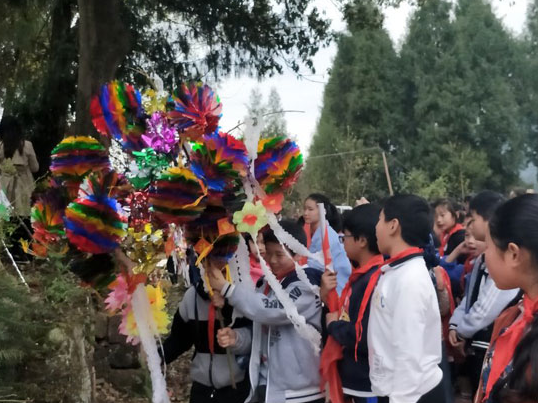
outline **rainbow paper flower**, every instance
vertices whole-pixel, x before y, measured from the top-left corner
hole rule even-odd
[[[64,224],[68,240],[81,251],[89,253],[99,254],[111,252],[118,247],[121,241],[127,235],[127,217],[116,199],[108,196],[113,192],[117,177],[114,173],[105,174],[97,173],[87,177],[81,187],[79,198],[69,204],[65,211]]]
[[[255,238],[259,230],[265,226],[268,222],[266,214],[267,213],[266,209],[260,201],[256,201],[256,205],[250,202],[246,202],[242,210],[234,213],[233,217],[233,221],[236,225],[238,231],[243,232],[248,232]]]
[[[92,172],[107,170],[110,168],[110,164],[106,148],[93,137],[83,136],[71,136],[64,139],[52,150],[50,170],[52,174],[52,182],[54,186],[66,188],[71,199],[75,198],[78,193],[79,185],[88,174]]]
[[[255,161],[255,178],[267,194],[282,192],[292,186],[297,180],[303,166],[303,157],[298,147],[295,143],[284,136],[279,136],[271,138],[261,139],[258,144],[258,155]]]
[[[180,134],[184,139],[192,141],[198,141],[204,134],[208,134],[213,132],[217,129],[222,109],[222,104],[211,88],[206,85],[199,85],[192,82],[189,86],[182,84],[180,88],[171,95],[171,103],[173,110],[168,113],[168,115],[173,124],[177,125]]]
[[[196,143],[192,146],[193,151],[191,155],[191,169],[194,174],[205,183],[209,190],[214,191],[221,192],[232,189],[236,186],[238,180],[246,176],[248,167],[248,158],[246,149],[243,142],[226,133],[216,132],[209,135],[204,135],[202,143]]]
[[[145,131],[145,113],[143,109],[141,95],[132,85],[117,81],[112,81],[102,86],[99,93],[92,98],[90,109],[93,124],[98,132],[121,141],[125,150],[141,150],[143,147],[143,142],[141,136]]]

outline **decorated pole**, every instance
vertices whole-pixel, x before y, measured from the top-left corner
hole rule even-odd
[[[132,307],[138,330],[141,343],[146,356],[152,382],[153,394],[152,403],[170,403],[167,391],[165,378],[161,370],[161,359],[158,353],[157,346],[155,341],[156,329],[157,327],[153,319],[149,300],[145,288],[143,284],[138,284],[132,296]]]

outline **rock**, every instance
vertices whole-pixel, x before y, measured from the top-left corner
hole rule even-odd
[[[110,346],[110,352],[108,358],[108,362],[110,363],[110,367],[114,369],[135,369],[140,368],[140,364],[138,356],[138,349],[130,345],[124,344],[118,344]]]
[[[106,345],[97,344],[94,351],[93,362],[97,377],[100,378],[107,379],[110,367],[108,360],[108,356],[110,355],[110,348]]]
[[[96,340],[102,340],[106,338],[107,337],[108,329],[108,316],[104,313],[100,312],[95,315],[95,336]]]
[[[111,369],[107,381],[114,386],[115,389],[129,394],[133,392],[141,394],[145,393],[145,375],[143,369]]]
[[[121,315],[116,315],[109,318],[108,323],[108,341],[114,344],[125,343],[126,337],[120,334],[118,329],[121,322]]]

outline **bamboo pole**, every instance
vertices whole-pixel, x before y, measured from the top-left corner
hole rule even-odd
[[[382,154],[385,172],[389,190],[390,197],[394,195],[392,184],[389,169],[385,152],[383,151],[382,150]]]

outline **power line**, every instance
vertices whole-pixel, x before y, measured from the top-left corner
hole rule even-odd
[[[351,154],[360,153],[371,151],[382,151],[380,147],[368,147],[370,148],[365,148],[358,150],[349,151],[336,153],[327,154],[314,156],[309,156],[306,160],[315,159],[329,157],[334,156],[338,156]]]

